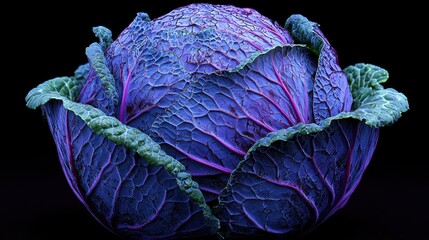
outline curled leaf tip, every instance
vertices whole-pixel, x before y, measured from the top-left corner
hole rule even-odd
[[[101,46],[103,51],[108,47],[110,46],[113,41],[112,38],[112,32],[107,28],[103,26],[96,26],[98,27],[93,27],[93,31],[95,35],[95,36],[99,38],[99,43]]]
[[[318,27],[317,23],[313,22],[309,20],[305,17],[299,14],[292,15],[286,20],[285,27],[288,30],[295,40],[301,43],[307,44],[311,49],[317,53],[320,53],[322,47],[324,42],[322,38],[317,34],[315,34],[315,31]]]
[[[347,77],[353,98],[353,111],[351,112],[343,113],[342,116],[348,116],[362,120],[368,125],[372,127],[381,127],[389,125],[397,121],[401,117],[404,112],[408,111],[409,105],[407,97],[403,94],[391,88],[386,89],[385,90],[381,83],[387,82],[389,76],[388,72],[383,68],[370,64],[359,63],[345,68],[344,71],[347,75]]]
[[[99,43],[93,43],[88,47],[86,49],[86,54],[89,60],[92,67],[95,71],[97,75],[100,79],[105,91],[112,101],[114,105],[118,105],[118,93],[115,84],[115,80],[109,69],[103,52],[102,47]]]
[[[139,12],[138,14],[137,12],[137,16],[140,20],[145,21],[150,21],[150,18],[148,14],[144,12]]]

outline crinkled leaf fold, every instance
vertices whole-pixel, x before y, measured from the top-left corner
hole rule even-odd
[[[220,203],[216,210],[224,229],[230,229],[227,235],[232,236],[236,234],[250,235],[267,232],[277,235],[285,235],[310,229],[316,226],[344,205],[357,185],[374,152],[378,137],[378,128],[393,123],[408,109],[408,102],[404,95],[392,89],[385,89],[379,84],[387,80],[386,71],[373,65],[365,64],[357,64],[346,69],[353,97],[359,100],[355,103],[355,110],[350,112],[342,112],[318,123],[302,124],[270,133],[252,146],[243,160],[233,172],[227,186],[220,194]]]
[[[306,17],[296,14],[289,17],[285,23],[285,27],[297,42],[304,44],[318,56],[317,65],[317,70],[314,78],[313,99],[313,109],[314,119],[316,123],[345,111],[349,111],[353,100],[347,82],[347,77],[340,67],[337,54],[335,50],[330,44],[319,28],[317,23],[309,21]]]
[[[151,166],[162,166],[176,181],[181,190],[200,207],[214,234],[222,224],[228,236],[269,233],[282,236],[314,228],[346,203],[368,165],[377,144],[379,128],[394,123],[408,108],[407,98],[396,90],[383,88],[381,84],[388,80],[388,72],[381,68],[370,64],[357,64],[341,71],[336,53],[315,23],[300,15],[292,15],[285,24],[286,31],[268,22],[262,22],[256,27],[269,26],[271,31],[245,31],[243,36],[215,30],[201,18],[197,23],[208,28],[196,34],[192,33],[196,23],[177,31],[177,26],[168,19],[159,18],[158,25],[151,26],[147,14],[139,14],[135,21],[109,49],[113,39],[110,30],[100,26],[93,29],[100,42],[89,45],[86,52],[90,63],[79,67],[73,77],[61,77],[50,80],[30,91],[26,98],[28,108],[34,109],[56,99],[56,108],[62,104],[61,112],[71,112],[83,121],[82,126],[114,143],[136,153]],[[126,108],[138,102],[150,109],[156,103],[163,106],[159,112],[166,114],[147,125],[156,131],[150,137],[143,131],[125,124],[141,117],[140,124],[148,120],[138,108]],[[212,188],[200,175],[195,174],[194,179],[199,179],[200,187],[190,174],[209,171],[201,168],[200,159],[213,159],[222,163],[218,166],[210,161],[207,165],[222,172],[225,178],[214,177],[221,183]],[[100,87],[88,87],[84,93],[89,100],[99,92],[103,95],[103,107],[79,103],[83,82],[89,74],[91,79],[99,79]],[[164,76],[174,76],[168,86],[162,81],[154,81],[148,66],[152,61],[157,63]],[[156,142],[156,137],[187,154],[196,152],[194,165],[188,163],[172,150]],[[200,188],[213,193],[215,199],[221,190],[215,217],[207,204]],[[240,29],[255,17],[238,18],[225,6],[226,15],[235,19],[237,24],[231,24],[230,30]],[[198,119],[188,113],[201,112],[205,104],[213,105],[211,113]],[[184,127],[176,122],[191,123],[182,136],[196,138],[189,141],[177,136],[178,129]],[[277,110],[282,113],[277,123],[259,112],[268,107],[271,118]],[[246,47],[247,52],[237,51],[233,48],[219,46],[218,39],[225,39],[238,49]],[[162,128],[175,130],[176,135],[166,140],[162,131],[156,130]],[[141,89],[143,77],[136,72],[148,73],[147,89]],[[253,122],[266,130],[255,136],[255,128],[249,127]],[[250,139],[248,145],[236,146],[243,141],[234,142],[241,136]],[[164,102],[155,101],[158,93],[169,94]],[[209,147],[203,153],[200,147],[193,147],[193,141]],[[73,182],[73,188],[83,202],[78,184]],[[231,119],[240,119],[242,124],[230,127]],[[309,48],[317,57],[317,65],[312,63]],[[117,119],[113,114],[118,104],[120,111]],[[220,153],[220,157],[210,157],[207,152]],[[191,10],[185,10],[172,13],[179,16]],[[232,161],[224,163],[229,150]],[[174,90],[183,98],[176,102]],[[124,72],[115,69],[121,69],[125,61],[128,65]],[[184,90],[191,80],[194,86]],[[218,137],[216,130],[224,135],[225,139]],[[214,147],[208,142],[224,144]],[[219,23],[224,24],[224,18],[218,18]],[[159,92],[153,91],[153,86],[159,87]],[[299,71],[292,67],[303,65]],[[205,11],[213,11],[207,4]],[[142,48],[135,48],[137,40]],[[285,92],[278,91],[278,84]],[[253,113],[245,112],[253,107]],[[271,41],[260,38],[261,34]],[[293,88],[293,97],[288,91]],[[165,56],[158,52],[169,52]],[[206,129],[207,123],[214,124]],[[68,121],[67,115],[62,121]]]
[[[158,144],[145,134],[135,128],[127,126],[114,117],[108,116],[102,111],[89,105],[78,103],[72,101],[81,86],[81,82],[74,77],[61,77],[47,81],[30,91],[26,98],[28,108],[34,109],[46,103],[51,100],[57,100],[62,101],[64,108],[72,112],[83,120],[91,130],[105,137],[116,144],[121,145],[137,153],[151,165],[158,166],[163,166],[171,175],[175,177],[180,189],[185,192],[187,196],[198,204],[203,210],[204,216],[215,233],[220,223],[217,218],[213,216],[209,207],[206,203],[203,195],[199,189],[198,185],[186,171],[185,166],[175,159],[165,153]]]

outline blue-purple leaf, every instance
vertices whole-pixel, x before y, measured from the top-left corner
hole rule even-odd
[[[251,146],[258,140],[270,132],[293,126],[299,123],[312,123],[312,104],[313,76],[316,69],[312,53],[304,46],[296,46],[279,47],[259,56],[252,62],[237,71],[230,72],[226,71],[197,77],[193,76],[192,81],[193,85],[182,92],[177,100],[167,109],[165,114],[159,115],[152,127],[150,136],[159,143],[166,152],[180,160],[199,183],[209,201],[216,198],[228,181],[229,175],[238,164]]]
[[[147,136],[136,129],[122,124],[115,118],[106,115],[100,110],[90,106],[70,101],[67,96],[74,87],[76,81],[72,78],[56,78],[40,85],[28,94],[27,101],[30,107],[42,106],[47,115],[54,138],[58,143],[60,160],[68,180],[75,193],[93,215],[105,226],[116,231],[122,235],[137,238],[156,238],[164,239],[170,237],[197,235],[209,232],[214,233],[218,228],[218,220],[212,215],[196,182],[192,181],[191,177],[180,162],[165,154],[158,145]],[[56,101],[51,101],[45,104],[49,100],[62,100],[62,106]],[[61,85],[57,83],[66,83]]]
[[[105,227],[122,236],[137,239],[172,239],[213,235],[218,231],[221,223],[227,237],[256,235],[287,236],[312,229],[344,205],[357,185],[374,152],[380,127],[393,123],[409,108],[406,96],[392,89],[384,89],[380,83],[387,81],[387,71],[369,64],[358,64],[341,71],[336,53],[315,23],[300,15],[293,15],[286,22],[286,30],[254,10],[221,5],[191,4],[153,20],[141,12],[114,42],[110,30],[100,26],[92,29],[100,41],[87,47],[88,63],[80,66],[72,77],[60,77],[45,82],[29,92],[26,98],[28,108],[42,107],[57,145],[61,165],[72,189],[83,204]],[[212,213],[210,206],[216,206],[216,214]]]
[[[258,142],[249,152],[245,159],[233,173],[226,189],[221,192],[220,199],[220,204],[217,209],[218,215],[228,236],[243,235],[255,235],[267,233],[280,236],[299,233],[313,228],[345,204],[359,181],[370,160],[378,139],[378,129],[372,128],[356,120],[350,119],[334,120],[329,125],[321,126],[314,124],[299,124],[293,127],[276,132]]]
[[[316,53],[319,57],[317,66],[317,70],[315,78],[313,98],[313,110],[315,122],[318,123],[326,118],[334,116],[342,112],[350,111],[353,100],[349,88],[346,75],[341,69],[338,63],[338,59],[336,51],[329,43],[321,31],[316,23],[310,21],[301,15],[293,15],[286,20],[285,28],[289,30],[294,39],[299,43],[304,43]]]
[[[220,194],[217,213],[228,236],[269,233],[282,236],[304,232],[315,227],[336,211],[345,205],[361,178],[374,152],[378,138],[378,128],[390,124],[398,119],[402,113],[408,110],[408,103],[405,96],[392,89],[384,89],[380,83],[387,81],[387,76],[381,68],[372,65],[359,64],[346,68],[353,91],[353,96],[358,100],[355,104],[356,110],[349,112],[343,112],[317,123],[303,124],[301,123],[289,128],[270,133],[256,142],[249,150],[245,158],[232,173],[227,186]]]

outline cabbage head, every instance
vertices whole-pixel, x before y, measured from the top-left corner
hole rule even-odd
[[[375,150],[379,134],[379,128],[394,123],[408,108],[407,97],[393,89],[380,85],[388,79],[388,72],[380,67],[360,63],[341,70],[335,51],[316,24],[301,15],[291,15],[283,27],[254,10],[222,5],[194,4],[179,8],[152,21],[146,13],[139,13],[132,23],[113,42],[110,30],[101,26],[92,29],[99,40],[86,48],[88,63],[77,68],[74,76],[54,78],[41,84],[29,92],[26,99],[28,108],[42,107],[58,150],[60,162],[71,188],[90,213],[106,228],[119,235],[133,239],[170,239],[218,235],[229,238],[254,236],[287,237],[310,231],[344,206],[357,186]]]

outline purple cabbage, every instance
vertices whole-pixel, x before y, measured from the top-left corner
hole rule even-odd
[[[139,13],[134,21],[112,42],[110,30],[98,26],[93,30],[101,42],[91,44],[86,51],[89,63],[81,66],[72,77],[55,78],[40,85],[27,95],[27,105],[31,108],[42,106],[58,149],[60,162],[71,187],[79,199],[100,223],[117,234],[135,239],[171,239],[219,234],[228,237],[267,236],[288,236],[311,230],[346,204],[368,164],[375,149],[380,127],[393,123],[408,109],[407,97],[392,89],[384,89],[381,84],[388,79],[387,71],[371,64],[357,64],[341,70],[336,53],[316,24],[300,15],[293,15],[287,20],[284,28],[253,10],[221,5],[193,4],[175,10],[152,21],[146,13]]]

